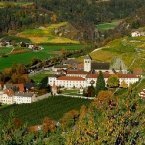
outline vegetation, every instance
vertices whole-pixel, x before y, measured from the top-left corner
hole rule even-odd
[[[73,40],[66,38],[57,36],[56,34],[55,36],[55,30],[68,25],[68,23],[64,22],[61,23],[48,25],[49,26],[42,26],[38,28],[32,29],[27,29],[17,34],[17,36],[24,38],[30,39],[33,43],[51,43],[55,44],[56,42],[56,44],[61,43],[72,43],[77,44],[80,42],[78,41]]]
[[[51,58],[54,56],[58,56],[59,53],[59,57],[62,53],[61,52],[62,50],[71,51],[78,50],[82,48],[83,48],[84,45],[78,44],[55,44],[57,45],[49,44],[43,44],[41,45],[44,49],[38,52],[29,51],[27,52],[23,52],[19,54],[12,54],[7,56],[9,57],[6,57],[0,58],[0,70],[4,69],[5,68],[11,67],[12,65],[17,63],[18,62],[22,64],[29,64],[31,63],[33,59],[37,59],[44,60]],[[23,48],[22,49],[23,51]]]
[[[131,37],[127,36],[129,37],[125,37],[117,39],[116,39],[110,42],[99,50],[97,52],[97,49],[90,53],[91,57],[97,61],[110,62],[110,64],[115,57],[122,58],[122,59],[127,67],[129,68],[127,69],[133,70],[135,68],[143,68],[141,69],[145,70],[144,59],[145,54],[144,52],[145,48],[144,41],[145,37],[144,36],[140,37]]]
[[[104,77],[102,72],[100,71],[97,79],[96,86],[96,95],[98,95],[98,93],[102,90],[106,90]]]
[[[89,100],[74,98],[69,98],[60,96],[56,97],[49,97],[49,98],[35,103],[29,104],[16,105],[8,106],[7,108],[1,109],[0,108],[0,113],[3,121],[8,121],[10,116],[5,114],[9,114],[13,111],[14,117],[21,119],[24,123],[28,123],[30,125],[38,124],[41,123],[41,122],[44,117],[48,117],[58,121],[63,115],[65,113],[73,109],[81,109],[79,108],[83,105],[87,105],[91,102]]]
[[[103,31],[104,31],[108,30],[113,29],[118,26],[121,21],[119,20],[115,20],[117,21],[112,21],[111,23],[107,23],[99,24],[96,26],[98,30]]]
[[[117,75],[112,75],[108,78],[107,82],[107,86],[111,88],[119,87],[120,84],[119,79]]]

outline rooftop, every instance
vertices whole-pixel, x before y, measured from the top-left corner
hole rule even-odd
[[[60,78],[59,76],[57,80],[62,80],[75,81],[85,81],[85,78],[79,77],[75,77],[65,76],[61,76]]]
[[[91,66],[92,64],[91,68],[92,66],[92,69],[97,70],[109,70],[110,68],[110,63],[102,63],[96,62],[92,62]]]

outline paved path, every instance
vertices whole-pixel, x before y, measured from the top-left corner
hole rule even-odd
[[[83,99],[94,100],[95,97],[91,97],[79,96],[70,95],[64,94],[57,94],[57,96],[62,96],[74,98],[79,98]]]

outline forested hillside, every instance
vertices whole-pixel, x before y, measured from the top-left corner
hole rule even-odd
[[[14,30],[23,27],[28,26],[33,24],[38,25],[53,22],[66,21],[70,22],[78,28],[93,27],[95,23],[96,24],[104,22],[108,22],[114,19],[120,19],[124,18],[129,15],[137,9],[141,7],[145,4],[145,0],[113,0],[107,1],[85,0],[61,0],[63,1],[57,0],[1,0],[0,4],[3,3],[2,6],[3,5],[0,10],[0,32],[7,32],[10,30]],[[30,3],[31,1],[31,5],[25,5],[22,3],[26,2],[24,3]],[[14,3],[19,3],[18,5],[14,5]]]

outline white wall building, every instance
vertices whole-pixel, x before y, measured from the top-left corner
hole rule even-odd
[[[0,102],[3,104],[10,104],[8,105],[13,104],[15,103],[16,104],[25,104],[34,102],[35,98],[36,97],[34,93],[20,93],[20,92],[13,94],[15,93],[10,90],[5,90],[7,91],[1,91],[0,94]]]
[[[84,71],[89,72],[91,71],[91,58],[88,54],[86,57],[85,55],[84,62]]]
[[[97,78],[98,78],[98,74],[89,74],[84,78],[85,77],[80,77],[80,75],[76,76],[69,76],[53,77],[49,77],[48,80],[48,84],[52,87],[55,82],[56,87],[57,86],[68,88],[72,88],[75,87],[75,88],[79,88],[83,87],[84,88],[91,85],[91,82],[94,81],[94,86],[96,86]],[[131,84],[133,84],[139,81],[139,77],[137,75],[131,74],[118,74],[118,76],[120,84],[124,81],[128,86]],[[104,74],[104,78],[107,85],[107,82],[108,78],[113,74]]]
[[[133,37],[137,37],[141,36],[141,33],[139,31],[135,31],[131,33],[132,38]]]
[[[13,104],[13,96],[11,95],[6,94],[5,92],[1,91],[0,94],[0,102],[3,104],[9,104],[7,105]]]
[[[18,93],[20,92],[16,93],[15,94],[13,97],[13,103],[20,104],[28,104],[34,102],[35,97],[36,97],[34,93],[26,93],[28,92],[24,93]]]

